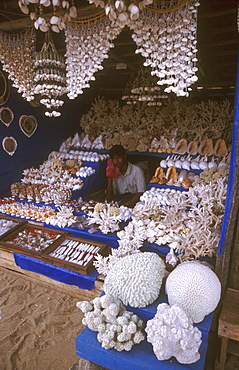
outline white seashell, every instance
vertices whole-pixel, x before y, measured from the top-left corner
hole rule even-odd
[[[49,28],[48,25],[43,24],[39,26],[39,29],[43,32],[47,32]]]
[[[167,166],[167,161],[165,160],[161,160],[160,165],[160,167],[166,168]]]
[[[182,163],[181,169],[182,168],[186,170],[190,170],[191,168],[191,164],[188,160],[184,160]]]
[[[75,6],[72,6],[69,11],[69,14],[71,18],[76,18],[77,16],[77,10]]]
[[[174,160],[173,161],[172,157],[168,159],[167,162],[168,167],[173,166],[175,165]]]
[[[59,17],[53,15],[50,20],[50,23],[53,24],[53,25],[58,23],[59,21]]]
[[[204,169],[208,168],[208,163],[205,161],[200,161],[199,164],[200,169],[204,170]]]
[[[36,15],[37,16],[35,12],[31,12],[30,15],[31,20],[32,20],[36,19]]]
[[[181,183],[186,177],[187,179],[187,171],[186,170],[182,170],[179,174],[178,181]]]
[[[212,161],[208,163],[208,168],[218,167],[217,166],[217,164],[213,161]]]
[[[60,31],[59,27],[56,25],[52,25],[51,27],[52,31],[55,31],[53,32],[59,33]]]
[[[118,17],[119,20],[123,22],[124,21],[126,21],[128,17],[126,13],[120,13]]]
[[[191,169],[200,169],[198,161],[193,160],[191,163]]]
[[[183,161],[179,159],[178,158],[175,162],[175,167],[177,168],[181,168],[182,166]]]
[[[225,162],[221,162],[218,164],[218,168],[223,167],[223,166],[228,167],[228,164]]]
[[[128,8],[132,15],[133,14],[137,14],[139,11],[139,10],[138,6],[132,3]]]
[[[29,14],[29,8],[25,5],[21,4],[20,7],[21,11],[25,14]]]

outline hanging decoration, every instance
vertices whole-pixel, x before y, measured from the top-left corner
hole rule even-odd
[[[99,6],[104,9],[106,14],[109,18],[111,21],[115,21],[119,23],[124,23],[129,20],[134,20],[138,19],[140,14],[140,10],[144,9],[146,6],[152,4],[154,0],[129,0],[131,1],[123,0],[105,0],[107,1],[101,0],[88,0],[90,4],[94,4],[93,3],[97,6]]]
[[[158,10],[154,9],[154,14],[150,11],[144,10],[140,19],[129,25],[133,29],[133,33],[132,37],[137,45],[136,53],[140,53],[146,60],[143,66],[150,66],[152,70],[151,74],[158,77],[157,85],[169,85],[163,90],[168,93],[173,92],[178,96],[189,96],[188,87],[199,79],[195,76],[197,71],[196,62],[199,60],[196,58],[197,48],[196,32],[197,28],[197,8],[200,4],[197,0],[186,1],[185,6],[177,9],[165,9],[165,2],[159,2]]]
[[[21,94],[23,98],[29,101],[34,100],[34,65],[35,61],[36,39],[36,34],[33,27],[30,28],[18,34],[13,35],[0,32],[0,47],[1,51],[0,56],[0,60],[3,64],[3,70],[8,73],[8,78],[13,81],[12,86],[18,88],[17,92]]]
[[[34,116],[30,115],[31,116],[23,115],[22,115],[19,120],[19,126],[22,132],[29,138],[33,135],[37,128],[38,124],[37,120]]]
[[[139,68],[136,78],[134,73],[132,74],[127,85],[122,98],[127,104],[136,104],[139,102],[145,102],[149,106],[161,106],[163,100],[168,98],[168,95],[163,93],[163,88],[157,85],[157,78],[151,75],[151,69],[149,68],[141,67]]]
[[[64,0],[19,0],[18,3],[21,10],[24,14],[29,14],[32,21],[34,21],[34,27],[44,32],[51,30],[57,33],[64,29],[67,22],[71,21],[71,19],[77,17],[77,10],[74,5],[74,1]]]
[[[7,126],[8,128],[9,126],[12,122],[14,118],[14,115],[12,111],[9,107],[1,107],[0,110],[0,118],[1,122]]]
[[[9,95],[10,91],[8,82],[3,72],[1,70],[0,72],[0,105],[2,105],[6,103],[9,97]]]
[[[17,148],[17,141],[12,137],[5,137],[2,141],[2,145],[4,150],[11,156],[14,154]]]
[[[66,76],[65,63],[64,56],[58,53],[53,42],[50,32],[47,31],[45,41],[40,52],[36,53],[35,70],[35,75],[34,80],[36,85],[34,90],[35,94],[39,94],[41,96],[40,103],[46,106],[47,110],[46,109],[45,115],[51,117],[57,117],[62,114],[57,109],[62,106],[64,102],[60,97],[67,92],[66,85]]]
[[[94,74],[99,70],[103,69],[102,63],[105,58],[108,58],[109,49],[114,47],[112,41],[117,37],[121,30],[121,28],[116,26],[112,26],[110,21],[105,18],[101,22],[93,23],[87,27],[66,26],[65,35],[66,33],[66,59],[67,81],[67,94],[69,99],[75,99],[78,95],[83,93],[83,88],[89,88],[90,86],[89,82],[95,80]]]

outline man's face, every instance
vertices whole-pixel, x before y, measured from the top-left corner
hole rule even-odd
[[[127,163],[126,159],[126,155],[118,155],[120,156],[115,156],[112,158],[114,165],[118,167],[120,170],[124,165],[125,167],[126,161]]]

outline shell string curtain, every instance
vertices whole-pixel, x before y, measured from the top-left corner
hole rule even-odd
[[[109,20],[106,18],[101,20],[101,22],[91,24],[86,27],[73,26],[67,25],[65,30],[66,40],[66,62],[68,99],[75,99],[78,95],[83,93],[83,88],[89,88],[90,86],[89,82],[95,80],[94,74],[99,70],[103,69],[102,62],[105,58],[108,58],[109,49],[114,47],[113,40],[117,37],[122,28],[113,26]]]
[[[8,78],[13,81],[12,86],[17,88],[18,93],[20,93],[25,100],[30,101],[34,99],[34,90],[35,86],[34,81],[34,65],[35,61],[36,41],[36,34],[33,27],[25,30],[19,34],[11,35],[0,31],[0,47],[1,51],[0,55],[0,59],[3,65],[3,70],[8,73]]]

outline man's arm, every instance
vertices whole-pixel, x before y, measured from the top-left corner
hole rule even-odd
[[[141,192],[134,194],[129,200],[123,203],[123,205],[125,205],[127,207],[133,208],[137,202],[138,202],[140,197],[143,193]]]
[[[113,179],[112,177],[108,177],[106,192],[106,198],[107,202],[108,202],[112,201],[114,197],[113,186]]]

